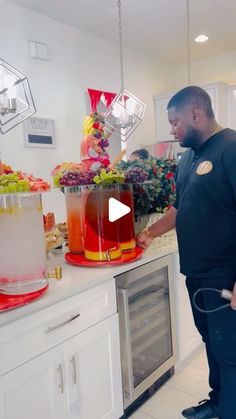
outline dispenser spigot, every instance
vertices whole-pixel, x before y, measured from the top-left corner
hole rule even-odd
[[[47,278],[54,278],[58,280],[61,280],[62,278],[62,267],[60,266],[56,266],[54,270],[55,271],[50,272],[47,274]]]

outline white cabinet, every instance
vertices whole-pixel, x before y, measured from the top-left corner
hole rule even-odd
[[[227,111],[228,113],[227,104],[227,97],[228,93],[229,85],[228,85],[224,83],[221,82],[217,83],[200,86],[205,90],[206,90],[210,97],[212,102],[212,106],[215,114],[215,117],[217,121],[221,126],[226,127],[227,125]]]
[[[101,418],[110,419],[118,418],[123,414],[122,403],[119,348],[118,314],[117,314],[76,336],[69,340],[64,346],[66,365],[66,370],[68,374],[68,379],[70,399],[70,419],[99,419]]]
[[[4,371],[0,376],[0,419],[118,419],[123,413],[118,316],[116,312],[116,297],[114,279],[99,286],[86,291],[32,316],[30,320],[15,323],[12,328],[2,329],[0,336],[0,371]]]
[[[63,419],[68,418],[67,413],[67,405],[65,385],[65,375],[63,357],[63,352],[60,346],[43,354],[8,373],[0,378],[0,419]]]
[[[176,301],[177,333],[177,366],[184,362],[202,343],[201,337],[194,324],[194,322],[190,303],[187,288],[185,284],[185,276],[179,272],[179,262],[178,253],[175,256],[175,267],[176,279],[175,283],[176,291]]]
[[[154,97],[155,122],[156,138],[156,142],[159,142],[171,140],[174,138],[170,135],[171,127],[168,120],[167,107],[168,103],[170,99],[174,94],[175,92],[168,93],[163,95],[158,95]]]
[[[233,129],[236,130],[236,85],[233,85],[232,87],[231,85],[228,91],[228,108],[227,106],[228,112],[228,118],[227,125],[228,127]]]

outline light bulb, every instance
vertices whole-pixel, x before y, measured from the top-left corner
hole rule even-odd
[[[15,83],[16,81],[14,77],[10,75],[9,75],[7,76],[6,76],[4,81],[5,85],[6,86],[8,90],[7,91],[7,95],[9,99],[16,98],[16,93],[17,87],[16,89]]]
[[[116,102],[113,107],[113,114],[116,118],[120,118],[121,114],[121,108],[120,104]]]
[[[129,115],[133,115],[135,112],[135,101],[131,98],[129,98],[126,103],[126,107],[128,114]]]
[[[7,88],[7,92],[6,93],[8,97],[8,112],[13,113],[17,112],[16,111],[17,106],[16,101],[16,91],[17,89],[15,85],[16,79],[11,75],[7,75],[4,81]]]

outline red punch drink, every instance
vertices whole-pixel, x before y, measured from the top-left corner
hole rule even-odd
[[[119,201],[131,208],[131,211],[127,214],[119,219],[119,223],[120,229],[119,233],[120,237],[121,249],[123,251],[129,251],[135,248],[136,246],[134,227],[134,210],[133,193],[133,189],[132,184],[120,184],[119,187]]]
[[[84,252],[84,248],[83,225],[83,207],[81,187],[78,186],[74,187],[65,187],[66,204],[67,214],[68,236],[68,242],[69,248],[72,253],[80,254]]]
[[[95,185],[83,186],[83,193],[86,201],[84,205],[85,211],[84,235],[85,245],[85,257],[90,260],[95,261],[110,261],[118,259],[121,257],[121,250],[119,238],[119,225],[118,221],[114,222],[110,222],[108,213],[109,203],[109,199],[112,198],[119,199],[119,185],[112,184],[110,185]]]

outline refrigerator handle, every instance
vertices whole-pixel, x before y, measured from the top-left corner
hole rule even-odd
[[[132,359],[131,348],[130,330],[129,315],[128,297],[128,293],[127,289],[118,288],[118,309],[120,320],[120,331],[121,353],[122,376],[123,386],[123,395],[126,400],[132,401],[134,388]]]

